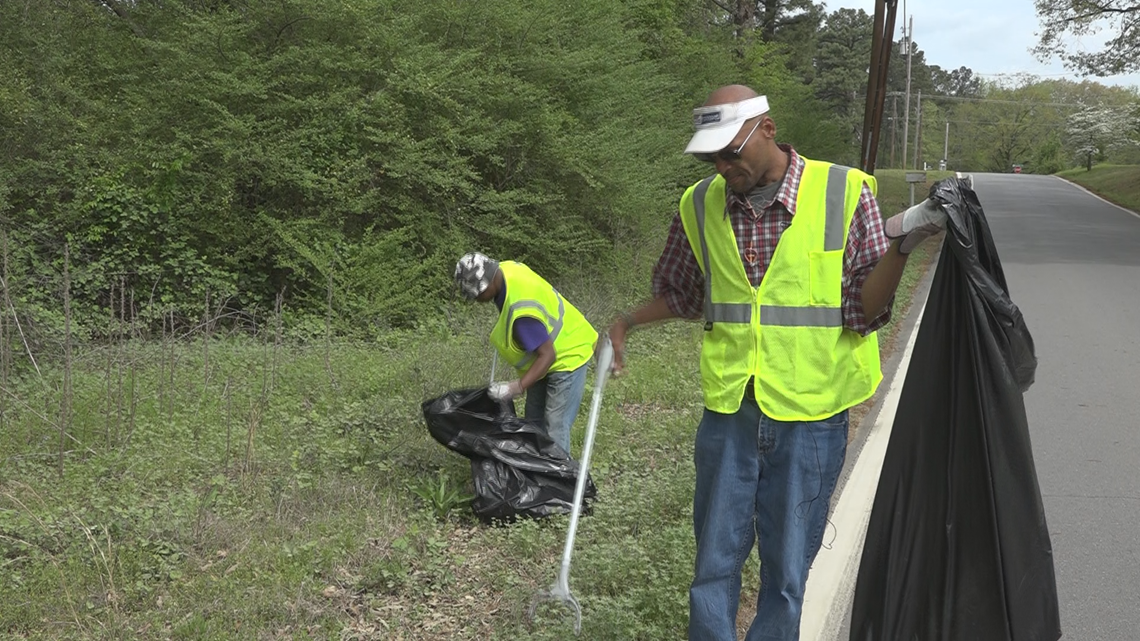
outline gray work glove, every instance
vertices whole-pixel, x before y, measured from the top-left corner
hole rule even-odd
[[[510,401],[522,395],[523,391],[518,380],[517,381],[503,382],[491,384],[487,393],[493,400],[500,401]]]
[[[885,233],[891,239],[902,238],[899,249],[901,254],[908,254],[923,241],[927,238],[945,229],[948,217],[941,205],[934,201],[927,199],[900,213],[893,216],[885,221]]]

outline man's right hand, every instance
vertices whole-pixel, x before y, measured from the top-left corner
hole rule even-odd
[[[623,317],[619,317],[611,326],[609,330],[609,335],[613,351],[613,360],[611,368],[611,372],[616,376],[620,376],[624,371],[625,340],[628,329],[628,325],[627,320]]]
[[[501,401],[510,401],[522,395],[523,390],[519,381],[515,380],[507,382],[499,382],[491,384],[488,390],[488,395],[492,400]]]
[[[632,327],[669,319],[676,317],[664,297],[658,297],[649,303],[630,312],[620,314],[614,321],[609,330],[609,335],[613,351],[613,360],[611,371],[615,376],[619,376],[624,372],[625,364],[625,339]]]

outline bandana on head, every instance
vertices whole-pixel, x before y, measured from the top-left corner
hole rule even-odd
[[[473,252],[465,255],[457,262],[454,274],[455,279],[463,296],[469,299],[474,299],[485,291],[491,283],[494,276],[498,269],[498,262],[481,253]]]

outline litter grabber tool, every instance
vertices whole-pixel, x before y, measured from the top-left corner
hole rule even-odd
[[[528,611],[529,616],[533,621],[538,603],[545,601],[555,601],[560,602],[572,611],[575,617],[575,634],[579,634],[581,627],[581,607],[570,591],[569,576],[574,540],[588,477],[590,458],[600,410],[604,386],[609,374],[613,359],[613,348],[607,335],[598,352],[595,382],[584,445],[579,467],[569,525],[558,578],[550,588],[537,594]]]
[[[492,361],[491,376],[488,386],[488,394],[490,398],[496,401],[511,401],[523,394],[520,381],[517,379],[511,381],[495,382],[495,373],[496,369],[498,352],[496,351]]]

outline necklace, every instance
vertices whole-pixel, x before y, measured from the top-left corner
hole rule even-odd
[[[748,241],[745,248],[744,255],[744,260],[750,265],[755,265],[759,258],[759,254],[752,241]]]

